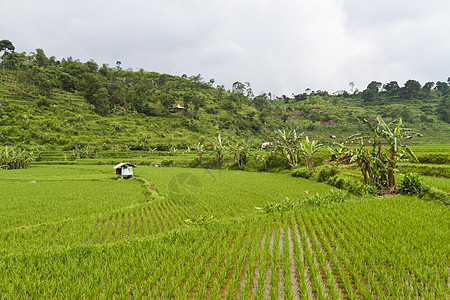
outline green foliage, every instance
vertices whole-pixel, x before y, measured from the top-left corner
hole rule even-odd
[[[420,178],[418,174],[414,173],[410,173],[405,175],[401,181],[402,185],[402,192],[411,195],[423,196],[424,190],[425,192],[425,187],[423,182]]]
[[[334,176],[339,173],[339,170],[334,168],[332,169],[325,168],[320,170],[317,180],[319,182],[323,182],[328,180],[329,178]]]
[[[346,189],[349,187],[350,183],[350,181],[346,178],[338,174],[335,175],[330,177],[327,182],[331,185],[339,189]]]
[[[371,185],[363,184],[359,186],[352,185],[349,190],[352,194],[363,196],[369,195],[374,196],[378,195],[378,187],[374,185]]]
[[[401,87],[395,82],[384,85],[382,90],[379,82],[372,82],[367,88],[375,93],[373,101],[365,101],[364,92],[344,93],[333,96],[325,91],[317,91],[279,98],[269,94],[254,95],[249,83],[235,82],[231,90],[226,90],[224,86],[213,87],[214,80],[204,82],[200,75],[179,77],[154,72],[125,70],[120,67],[100,66],[92,60],[84,62],[69,57],[59,61],[54,57],[47,57],[43,49],[36,49],[35,53],[19,53],[8,50],[3,53],[0,71],[0,119],[1,129],[0,144],[26,148],[60,149],[69,143],[92,146],[126,144],[135,149],[147,150],[152,147],[167,151],[172,146],[183,149],[197,141],[212,140],[219,132],[230,141],[252,140],[260,144],[272,138],[271,133],[279,129],[289,133],[295,129],[324,144],[335,142],[330,136],[337,136],[343,143],[343,137],[362,129],[355,123],[359,116],[365,116],[369,120],[379,115],[385,119],[401,116],[404,121],[419,128],[426,134],[424,140],[442,142],[449,134],[445,114],[448,110],[448,83],[437,81],[435,90],[432,83],[427,83],[420,89],[417,81],[409,80]],[[294,166],[302,164],[305,157],[299,152],[290,154],[287,150],[288,162]],[[26,127],[18,116],[25,114],[30,116]],[[184,109],[175,113],[172,107],[177,104],[183,105]],[[148,133],[147,142],[141,140],[141,132]],[[311,164],[305,160],[305,165],[311,169]],[[180,133],[173,136],[173,129]]]
[[[302,200],[303,203],[310,206],[319,206],[332,203],[341,203],[345,201],[345,200],[349,198],[348,194],[342,191],[332,189],[329,193],[325,194],[322,194],[316,193],[312,195],[308,195],[305,199]]]
[[[295,177],[299,177],[307,179],[311,177],[312,176],[312,172],[306,169],[295,169],[291,171],[291,176]]]
[[[35,160],[35,155],[31,152],[27,152],[24,150],[17,149],[10,147],[6,146],[4,147],[0,147],[0,168],[7,170],[18,169],[22,169],[27,168],[27,166]]]
[[[300,149],[301,154],[302,154],[305,159],[305,163],[308,170],[312,172],[315,172],[313,161],[313,156],[322,146],[322,144],[319,144],[317,140],[314,140],[310,141],[308,137],[308,136],[303,140],[301,140]]]
[[[332,189],[327,193],[315,193],[310,195],[308,191],[305,192],[306,196],[296,201],[291,200],[286,197],[281,203],[275,202],[271,202],[262,208],[257,207],[257,210],[259,210],[266,214],[284,213],[295,210],[299,209],[306,206],[319,206],[326,205],[332,203],[341,203],[348,199],[349,197],[348,193],[341,191]]]
[[[209,217],[205,214],[200,217],[196,218],[196,217],[189,218],[184,220],[185,224],[188,226],[206,226],[211,223],[214,219],[214,216],[209,216]]]
[[[356,161],[361,170],[365,184],[376,185],[391,189],[395,188],[395,174],[398,162],[402,160],[404,155],[409,154],[417,163],[417,158],[410,148],[400,142],[407,137],[418,136],[422,135],[407,128],[402,127],[402,119],[395,120],[388,124],[378,115],[376,125],[372,125],[366,118],[360,118],[369,129],[369,133],[359,133],[350,137],[350,139],[358,139],[360,142],[360,147],[353,150],[350,162]],[[365,150],[365,140],[373,140],[373,147],[372,151]],[[387,142],[389,146],[389,150],[383,152],[382,146],[382,142]]]
[[[256,207],[257,210],[261,210],[266,214],[280,213],[284,213],[290,211],[291,211],[298,207],[299,203],[297,202],[292,201],[288,198],[286,197],[281,203],[275,202],[273,202],[269,203],[262,208]]]

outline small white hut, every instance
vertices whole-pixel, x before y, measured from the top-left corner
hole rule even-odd
[[[125,163],[121,163],[113,167],[116,169],[116,175],[120,176],[119,177],[118,179],[122,179],[125,177],[123,176],[128,176],[133,177],[133,168],[134,168],[138,167],[136,165],[129,162],[123,162]]]

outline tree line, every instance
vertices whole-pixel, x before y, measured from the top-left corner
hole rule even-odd
[[[183,114],[193,119],[198,118],[198,111],[217,116],[221,129],[248,130],[255,133],[261,133],[268,126],[274,129],[281,119],[285,123],[289,116],[283,112],[283,104],[288,105],[317,97],[336,99],[340,97],[350,97],[358,99],[368,105],[383,105],[390,101],[398,101],[439,99],[437,113],[443,121],[450,122],[450,77],[447,81],[427,82],[423,86],[416,80],[408,80],[402,87],[395,80],[385,84],[373,80],[363,91],[355,90],[352,95],[346,91],[333,95],[321,90],[313,91],[309,89],[304,93],[276,98],[282,101],[271,101],[275,97],[270,93],[265,93],[255,96],[249,83],[236,81],[228,91],[223,85],[215,85],[215,79],[205,81],[200,74],[189,76],[185,75],[177,76],[142,70],[135,71],[131,69],[123,70],[119,60],[113,68],[107,64],[98,65],[93,59],[85,62],[70,57],[59,60],[54,57],[48,57],[41,48],[28,54],[16,52],[13,43],[4,39],[0,43],[1,69],[14,71],[24,89],[33,88],[40,95],[47,96],[57,89],[82,95],[98,114],[137,112],[149,116],[171,116],[174,105],[179,104],[184,107]],[[315,118],[316,112],[306,112],[305,118]],[[407,116],[403,116],[407,122]]]

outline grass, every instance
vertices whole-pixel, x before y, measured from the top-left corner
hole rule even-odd
[[[41,165],[14,172],[0,172],[1,205],[6,208],[0,213],[0,266],[3,275],[0,279],[0,298],[43,298],[56,296],[75,298],[246,298],[250,295],[257,297],[290,298],[447,298],[450,259],[448,207],[408,196],[351,198],[344,202],[312,207],[306,205],[280,213],[265,214],[254,208],[272,202],[282,202],[287,196],[292,202],[300,201],[307,192],[325,194],[331,189],[327,185],[282,174],[198,169],[160,168],[140,166],[135,170],[136,175],[151,183],[161,196],[149,201],[139,180],[114,181],[114,170],[108,165],[55,165],[49,166]]]

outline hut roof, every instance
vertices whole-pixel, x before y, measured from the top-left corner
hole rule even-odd
[[[129,162],[126,162],[118,164],[112,168],[116,169],[120,168],[124,166],[128,166],[137,167],[136,165]]]
[[[180,109],[184,109],[184,107],[179,104],[177,104],[174,108]]]

